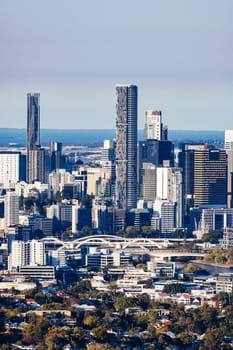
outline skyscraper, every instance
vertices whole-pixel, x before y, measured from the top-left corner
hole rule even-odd
[[[212,146],[202,145],[184,145],[183,150],[179,156],[179,166],[183,168],[184,176],[184,188],[185,210],[185,215],[188,219],[190,208],[208,204],[211,205],[226,205],[227,201],[227,172],[226,151],[221,149],[216,149]]]
[[[29,150],[33,150],[36,146],[40,145],[40,94],[37,93],[33,94],[29,94],[31,93],[27,94],[27,151]]]
[[[54,170],[62,168],[62,144],[63,143],[59,142],[52,141],[50,144],[50,172]]]
[[[29,151],[29,170],[28,181],[29,183],[33,183],[33,181],[39,181],[43,183],[45,182],[45,150],[39,146],[34,148],[34,149]]]
[[[38,93],[33,94],[29,93],[27,95],[27,169],[26,173],[27,181],[30,182],[30,178],[33,178],[30,175],[31,170],[30,153],[32,151],[40,146],[40,94]]]
[[[137,86],[133,85],[116,85],[116,115],[117,113],[116,122],[116,200],[118,208],[127,210],[132,208],[136,208],[137,202]]]

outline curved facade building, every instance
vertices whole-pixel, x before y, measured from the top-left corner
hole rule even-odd
[[[40,94],[38,93],[33,94],[29,93],[27,95],[27,171],[26,173],[27,181],[30,182],[32,177],[31,174],[31,167],[30,156],[31,152],[40,146]]]

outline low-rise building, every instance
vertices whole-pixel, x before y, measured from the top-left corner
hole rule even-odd
[[[232,293],[233,291],[233,274],[231,273],[221,273],[223,274],[219,274],[218,278],[217,276],[216,287],[216,293],[224,292],[228,293]]]

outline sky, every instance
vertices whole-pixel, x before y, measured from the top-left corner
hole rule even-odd
[[[145,109],[158,109],[162,110],[163,122],[172,130],[218,130],[233,129],[233,23],[232,19],[233,7],[232,0],[109,0],[42,0],[38,1],[24,0],[0,0],[0,128],[26,128],[26,93],[40,92],[41,98],[41,128],[76,129],[115,129],[115,84],[136,84],[138,88],[138,126],[143,129]]]

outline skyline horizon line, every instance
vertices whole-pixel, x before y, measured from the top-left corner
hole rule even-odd
[[[175,131],[200,132],[220,132],[224,132],[227,130],[233,130],[233,128],[231,129],[228,128],[224,129],[179,129],[173,129],[175,128],[169,129],[168,127],[168,132],[171,131]],[[58,131],[65,130],[69,131],[68,130],[72,131],[77,130],[90,130],[94,131],[103,130],[115,130],[115,128],[45,128],[43,127],[39,129],[42,130],[60,130]],[[20,130],[25,130],[28,128],[26,127],[0,127],[1,130],[7,129]],[[144,128],[138,128],[138,130],[144,130]],[[166,127],[166,124],[165,125]]]

